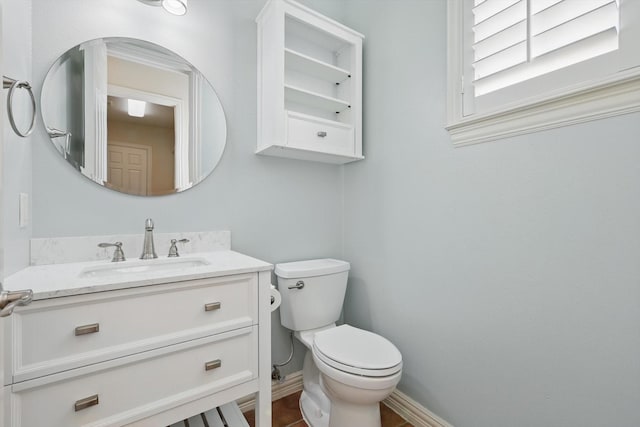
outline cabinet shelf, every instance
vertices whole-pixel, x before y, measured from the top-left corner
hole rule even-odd
[[[235,427],[250,427],[236,402],[231,402],[227,404],[192,417],[187,420],[181,421],[171,425],[170,427],[182,427],[191,425],[195,426],[226,427],[224,426]]]
[[[320,79],[335,83],[341,83],[351,77],[351,73],[347,70],[324,62],[295,51],[291,49],[285,48],[285,60],[286,68],[294,70]]]
[[[348,124],[333,120],[326,119],[302,113],[290,110],[285,110],[286,117],[291,118],[309,121],[313,121],[318,123],[322,123],[333,127],[347,129],[354,129],[353,125]]]
[[[284,85],[286,100],[308,106],[338,113],[351,107],[348,102],[335,98],[327,96],[290,85]]]

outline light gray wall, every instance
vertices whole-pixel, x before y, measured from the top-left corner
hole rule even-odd
[[[10,127],[6,109],[3,105],[3,149],[2,172],[3,189],[2,200],[2,236],[4,249],[0,257],[4,267],[4,277],[9,275],[28,265],[29,238],[31,233],[31,225],[20,229],[18,222],[19,202],[19,193],[31,194],[31,177],[32,167],[31,158],[33,138],[19,138]],[[31,71],[31,0],[16,1],[2,0],[2,46],[3,74],[15,79],[33,82]],[[17,90],[14,96],[14,109],[16,122],[21,131],[27,131],[31,117],[31,103],[25,90]],[[5,106],[9,90],[3,90],[2,102]]]
[[[345,23],[366,34],[365,53],[364,161],[345,166],[345,258],[353,264],[344,315],[347,322],[384,334],[402,350],[405,366],[399,388],[457,427],[564,426],[569,427],[640,426],[640,282],[640,114],[629,115],[491,143],[454,149],[443,127],[446,117],[446,2],[433,0],[370,1],[349,0]]]
[[[182,56],[200,69],[219,94],[227,118],[228,143],[220,163],[211,176],[199,185],[183,193],[164,197],[142,198],[121,194],[102,188],[82,177],[59,157],[40,125],[33,142],[34,237],[73,236],[119,233],[142,233],[145,218],[153,217],[157,232],[212,230],[232,230],[232,249],[272,262],[278,262],[323,256],[340,257],[342,247],[342,170],[336,166],[257,156],[253,154],[256,144],[256,26],[254,20],[263,4],[264,0],[240,0],[192,1],[187,16],[175,17],[158,8],[152,8],[134,0],[33,0],[33,73],[38,91],[49,67],[58,56],[83,41],[104,36],[123,36],[139,38],[163,45]],[[274,313],[273,348],[274,360],[284,360],[288,353],[288,334],[279,324],[279,317]],[[339,1],[317,2],[318,9],[326,13],[339,11]],[[296,358],[284,373],[301,369],[302,351],[299,346]],[[128,256],[135,257],[142,248],[123,248]]]
[[[145,199],[109,192],[82,178],[60,160],[40,129],[33,142],[34,237],[140,232],[143,219],[152,215],[160,231],[231,229],[234,249],[274,262],[320,256],[345,256],[353,265],[345,309],[346,321],[382,333],[403,351],[405,367],[401,389],[458,427],[640,425],[637,403],[640,399],[640,289],[639,285],[640,219],[639,115],[632,115],[471,147],[453,149],[445,130],[445,0],[351,0],[347,2],[320,0],[304,2],[365,34],[365,159],[342,169],[330,166],[255,156],[255,17],[263,2],[259,0],[192,1],[189,16],[175,18],[131,0],[98,1],[34,0],[34,81],[38,84],[55,58],[71,46],[90,38],[113,35],[138,37],[167,46],[199,67],[217,90],[227,115],[230,140],[218,169],[200,186],[176,196]],[[274,360],[286,357],[288,336],[282,328],[274,328]],[[301,367],[300,352],[287,372]]]

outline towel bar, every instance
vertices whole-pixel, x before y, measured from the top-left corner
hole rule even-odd
[[[15,133],[19,136],[24,138],[30,135],[34,128],[36,113],[36,101],[30,84],[26,81],[20,81],[3,75],[3,88],[8,89],[7,104],[7,110],[10,124]],[[13,106],[13,96],[16,88],[21,89],[26,89],[30,95],[33,113],[28,130],[24,133],[19,130],[14,119]]]

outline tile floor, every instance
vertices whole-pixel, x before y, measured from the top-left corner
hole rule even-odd
[[[272,410],[273,416],[272,423],[272,427],[307,427],[307,424],[303,421],[298,402],[300,397],[301,392],[297,392],[276,401],[272,403]],[[413,426],[385,405],[381,403],[381,417],[382,427],[413,427]],[[255,427],[254,411],[249,411],[244,414],[250,426]],[[358,426],[344,426],[347,427],[360,427]]]

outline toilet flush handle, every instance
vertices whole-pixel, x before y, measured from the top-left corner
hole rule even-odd
[[[296,285],[292,286],[289,286],[288,289],[303,289],[305,285],[303,281],[301,280],[297,282]]]

